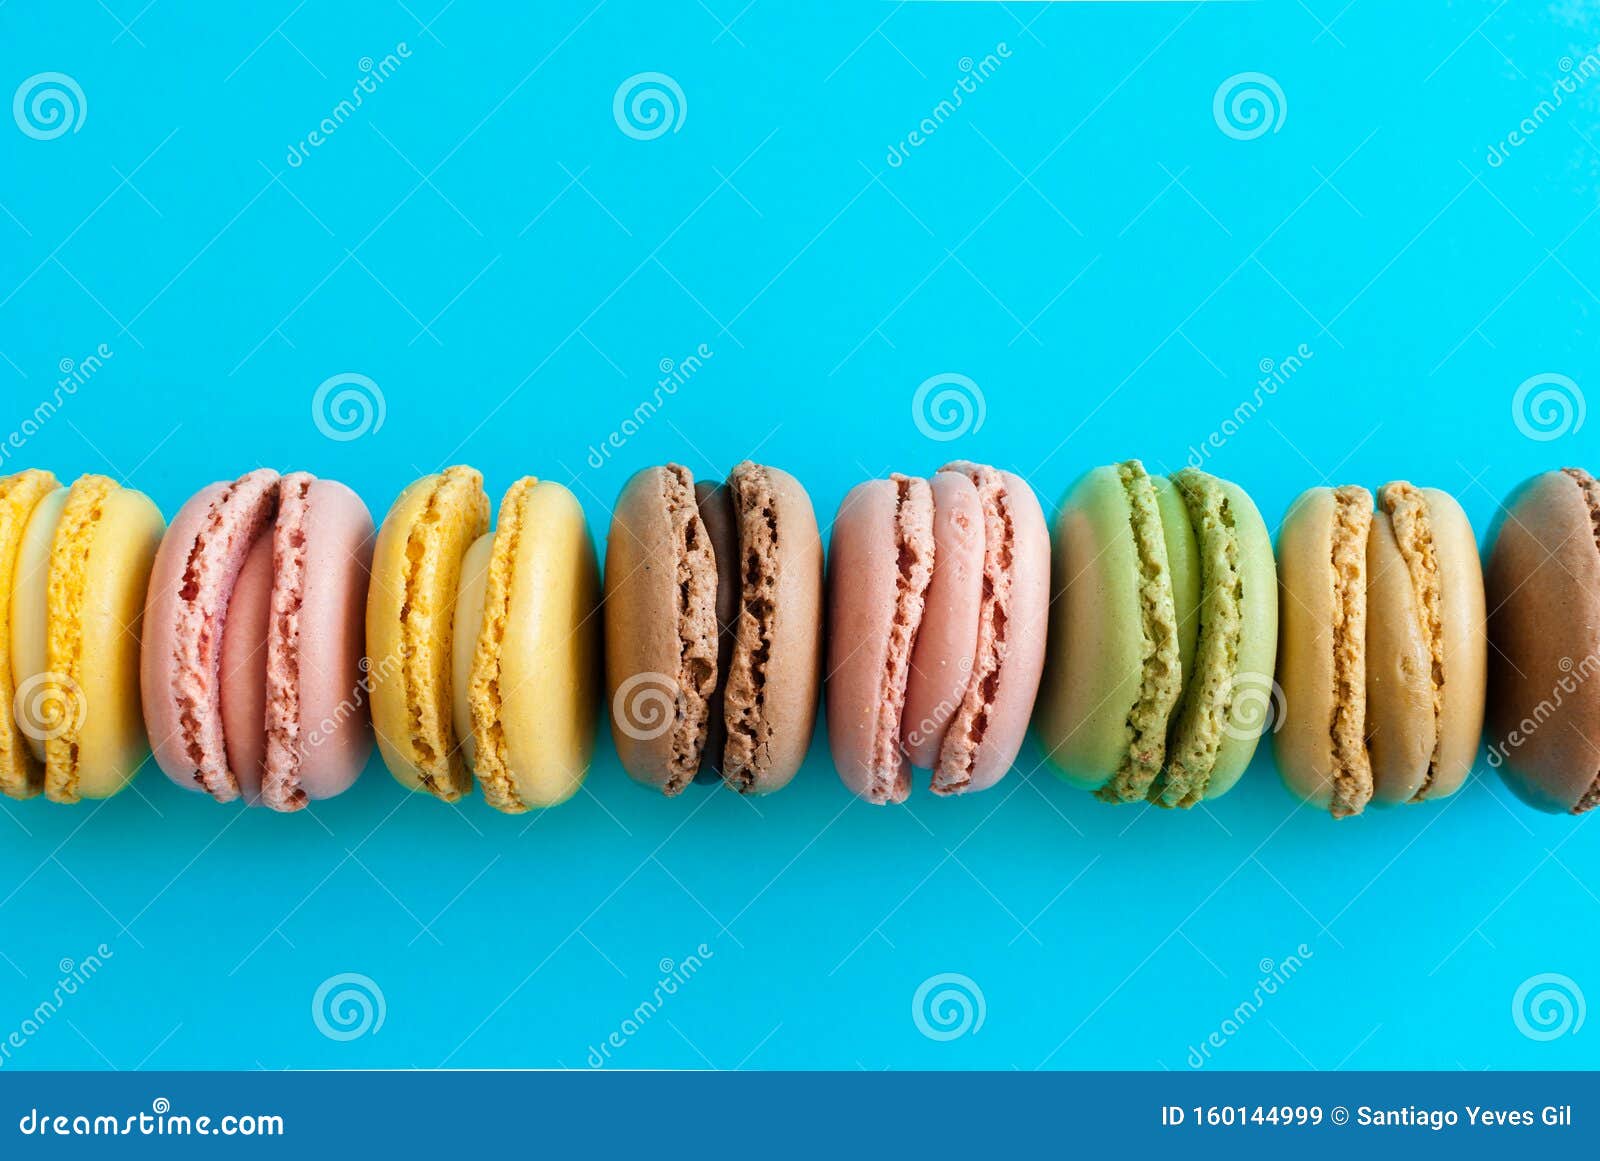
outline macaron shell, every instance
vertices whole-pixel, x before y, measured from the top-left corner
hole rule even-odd
[[[0,480],[0,598],[5,602],[0,605],[0,792],[14,798],[30,798],[43,788],[43,767],[33,753],[29,737],[16,715],[16,693],[11,661],[13,629],[8,601],[13,590],[22,544],[30,520],[39,503],[59,488],[54,476],[47,471],[27,470]]]
[[[549,807],[565,801],[579,790],[591,761],[596,738],[600,683],[600,633],[598,569],[582,506],[567,488],[548,481],[537,484],[526,496],[522,528],[513,565],[509,612],[501,656],[499,723],[503,731],[514,798],[522,808]]]
[[[41,787],[46,754],[43,733],[37,728],[48,706],[30,700],[29,690],[39,690],[38,696],[47,696],[50,690],[40,683],[49,671],[48,650],[49,601],[48,590],[51,551],[56,531],[70,490],[62,486],[43,497],[36,505],[19,545],[10,598],[10,662],[14,686],[14,712],[31,724],[24,732],[31,757],[38,764]]]
[[[995,524],[992,519],[986,535],[986,588],[1009,590],[1003,629],[998,620],[990,627],[980,626],[979,649],[995,648],[997,666],[988,682],[980,659],[963,706],[944,741],[933,781],[935,794],[977,792],[994,786],[1010,769],[1020,751],[1037,698],[1045,658],[1050,604],[1051,543],[1042,510],[1033,489],[1017,475],[959,462],[942,470],[959,470],[975,480],[982,498],[988,488],[995,487],[1003,525],[1011,531],[1009,557],[989,543]],[[969,725],[976,734],[977,748],[967,756],[974,735],[954,737]],[[964,764],[964,768],[952,769],[952,759]],[[994,570],[997,562],[1005,574],[1004,579]],[[981,704],[977,717],[970,712]],[[993,642],[984,640],[992,632]]]
[[[473,726],[471,692],[472,670],[483,625],[488,575],[494,547],[494,534],[486,534],[477,539],[464,555],[454,614],[452,645],[452,703],[454,728],[460,741],[462,755],[469,768],[477,768],[477,749]]]
[[[1422,798],[1430,800],[1455,794],[1470,775],[1480,747],[1485,713],[1488,657],[1485,592],[1482,565],[1476,537],[1464,511],[1453,497],[1439,489],[1423,488],[1440,575],[1444,672],[1444,703],[1438,729],[1439,759],[1431,781],[1423,789]]]
[[[909,643],[921,617],[922,592],[911,593],[912,579],[901,572],[903,564],[921,563],[920,591],[927,587],[932,553],[932,506],[928,485],[922,481],[922,552],[916,556],[902,544],[901,510],[907,481],[877,479],[858,484],[844,499],[831,527],[828,607],[829,621],[826,697],[830,749],[841,780],[856,796],[877,804],[904,802],[909,797],[911,765],[899,743],[910,658]],[[894,745],[886,754],[883,740],[892,732]],[[897,673],[900,687],[892,687]]]
[[[259,469],[232,481],[216,483],[201,490],[181,508],[159,549],[145,606],[141,674],[145,718],[157,762],[176,784],[208,792],[220,801],[230,801],[239,795],[237,777],[228,765],[225,726],[222,714],[222,648],[229,605],[238,574],[255,541],[269,529],[277,506],[279,476],[269,469]]]
[[[338,481],[315,479],[310,484],[306,500],[304,590],[300,598],[297,667],[299,696],[298,787],[313,802],[341,794],[355,783],[371,756],[373,739],[365,686],[368,680],[364,621],[374,548],[374,518],[358,494]]]
[[[729,780],[745,793],[768,794],[788,785],[801,766],[814,733],[822,673],[824,581],[823,550],[812,502],[802,485],[786,471],[746,463],[736,467],[730,477],[740,517],[740,540],[746,589],[733,667],[727,692],[728,766],[736,767]],[[747,646],[755,634],[749,583],[758,571],[771,596],[764,661],[759,664]],[[738,719],[756,720],[755,737],[741,738]],[[758,687],[761,695],[759,713],[751,701]],[[764,496],[762,506],[751,502]]]
[[[714,552],[695,504],[693,482],[686,469],[671,465],[644,469],[630,478],[614,506],[605,559],[604,627],[607,701],[614,743],[625,771],[636,781],[676,796],[697,774],[705,740],[707,705],[718,681],[717,570]]]
[[[274,547],[271,533],[258,537],[248,553],[235,584],[224,629],[221,656],[221,707],[228,762],[238,781],[242,800],[254,806],[260,801],[266,752],[267,652],[274,574]]]
[[[1427,780],[1436,738],[1430,642],[1408,568],[1399,548],[1389,514],[1380,510],[1374,516],[1367,547],[1368,601],[1367,662],[1367,732],[1374,779],[1374,801],[1389,804],[1409,802]]]
[[[1334,590],[1330,574],[1334,500],[1332,490],[1318,487],[1299,496],[1286,515],[1278,537],[1277,550],[1281,616],[1279,679],[1285,702],[1285,717],[1274,739],[1279,774],[1290,790],[1307,803],[1326,810],[1332,801],[1335,763],[1329,725],[1335,697],[1332,628],[1334,617]]]
[[[1275,748],[1280,775],[1290,790],[1309,804],[1325,809],[1343,810],[1336,794],[1336,777],[1342,772],[1334,738],[1338,715],[1364,723],[1366,711],[1365,682],[1352,689],[1341,689],[1336,664],[1336,650],[1354,653],[1359,671],[1364,673],[1365,636],[1365,527],[1359,560],[1351,547],[1348,567],[1359,570],[1352,596],[1360,614],[1336,636],[1335,623],[1344,616],[1335,587],[1336,528],[1339,524],[1339,503],[1334,488],[1314,488],[1303,494],[1287,513],[1277,542],[1281,619],[1279,677],[1285,705],[1284,723],[1275,736]],[[1365,511],[1371,517],[1371,495],[1366,496]]]
[[[171,692],[178,667],[176,633],[177,609],[191,550],[214,502],[223,495],[229,485],[220,481],[199,491],[176,513],[163,540],[152,571],[145,610],[141,656],[141,689],[147,730],[157,764],[176,785],[203,793],[185,744],[179,708]]]
[[[1278,572],[1270,533],[1256,505],[1245,491],[1230,481],[1218,480],[1230,508],[1237,542],[1237,568],[1241,591],[1241,622],[1234,676],[1235,685],[1230,712],[1230,725],[1219,745],[1204,797],[1210,801],[1230,791],[1244,773],[1258,748],[1262,732],[1277,725],[1276,708],[1271,705],[1272,683],[1278,662],[1280,610]],[[1241,709],[1241,698],[1250,700],[1249,710]]]
[[[1098,790],[1120,769],[1129,751],[1128,712],[1140,696],[1143,664],[1138,555],[1131,529],[1130,501],[1115,464],[1089,470],[1068,492],[1057,517],[1051,570],[1055,592],[1050,618],[1049,660],[1035,712],[1036,729],[1049,761],[1067,782],[1083,789]]]
[[[975,485],[964,474],[938,471],[930,481],[933,503],[933,569],[911,660],[902,719],[906,753],[912,765],[929,769],[935,764],[946,729],[962,702],[973,670],[983,589],[984,530],[982,507]]]
[[[58,795],[59,800],[102,799],[119,792],[134,776],[150,752],[140,698],[140,632],[148,582],[166,525],[157,506],[142,493],[118,487],[105,498],[94,532],[80,603],[82,653],[77,676],[87,711],[77,743],[72,787]]]
[[[380,753],[395,779],[410,789],[430,792],[445,801],[454,802],[471,789],[471,775],[462,757],[454,726],[452,666],[454,613],[464,554],[488,530],[489,502],[478,471],[455,467],[411,484],[395,502],[377,535],[366,615],[372,721]]]
[[[1532,806],[1554,814],[1577,811],[1592,787],[1600,761],[1600,671],[1600,564],[1589,505],[1577,480],[1557,470],[1527,480],[1506,502],[1485,572],[1491,661],[1488,736],[1491,760],[1514,791]]]

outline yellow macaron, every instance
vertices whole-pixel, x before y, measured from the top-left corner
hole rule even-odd
[[[464,759],[454,723],[452,682],[453,622],[465,553],[488,530],[489,503],[479,471],[457,465],[412,483],[395,502],[377,535],[366,616],[372,717],[380,753],[394,777],[407,788],[426,791],[445,801],[455,802],[471,789],[471,774]]]
[[[510,814],[558,804],[571,797],[582,784],[594,751],[600,671],[598,566],[582,508],[568,488],[528,477],[512,485],[501,503],[497,531],[479,538],[467,553],[455,609],[453,659],[454,725],[488,803]]]
[[[139,637],[148,578],[165,528],[161,513],[149,498],[104,476],[84,475],[69,488],[47,488],[54,481],[44,472],[23,481],[13,477],[6,495],[33,501],[25,529],[11,549],[12,530],[0,531],[0,574],[10,556],[8,653],[12,693],[5,733],[25,735],[28,755],[17,754],[1,775],[8,793],[16,783],[27,794],[38,788],[28,770],[42,768],[42,787],[48,798],[61,802],[108,797],[126,786],[148,755],[139,684]]]

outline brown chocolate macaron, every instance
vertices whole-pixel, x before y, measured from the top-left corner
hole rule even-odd
[[[1489,759],[1520,798],[1550,813],[1582,813],[1600,804],[1600,556],[1600,483],[1580,468],[1543,473],[1523,483],[1505,504],[1486,569],[1491,650],[1490,684]]]
[[[803,761],[813,731],[821,677],[823,564],[821,542],[809,497],[793,476],[745,461],[736,467],[725,484],[696,484],[687,468],[677,465],[645,469],[629,480],[616,504],[607,548],[605,590],[607,683],[613,734],[623,765],[634,779],[674,797],[699,775],[715,772],[741,793],[767,794],[789,783]]]

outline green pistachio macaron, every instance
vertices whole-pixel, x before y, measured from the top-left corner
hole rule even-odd
[[[1184,808],[1226,792],[1238,781],[1272,715],[1272,676],[1277,634],[1277,587],[1270,538],[1255,506],[1239,488],[1198,471],[1186,468],[1169,479],[1148,474],[1137,460],[1091,470],[1067,494],[1056,524],[1053,603],[1047,668],[1034,724],[1051,761],[1066,780],[1112,802],[1145,801]]]
[[[1167,766],[1150,796],[1162,805],[1187,807],[1230,791],[1247,768],[1262,734],[1281,720],[1283,706],[1273,684],[1278,632],[1278,585],[1270,535],[1253,501],[1237,486],[1189,467],[1173,476],[1182,495],[1198,546],[1200,579],[1199,636],[1192,665],[1184,671],[1184,697],[1169,745]]]

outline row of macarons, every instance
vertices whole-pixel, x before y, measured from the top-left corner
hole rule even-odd
[[[1600,483],[1574,468],[1527,481],[1502,510],[1485,570],[1471,525],[1452,496],[1407,484],[1311,488],[1290,507],[1274,543],[1256,506],[1238,486],[1190,467],[1164,478],[1132,460],[1088,471],[1062,499],[1052,534],[1035,491],[1018,475],[963,460],[924,478],[897,474],[854,487],[833,519],[828,555],[808,493],[790,473],[746,461],[710,483],[675,464],[642,470],[629,479],[613,509],[602,573],[581,505],[563,485],[527,477],[512,484],[494,514],[479,471],[455,466],[405,488],[379,527],[358,495],[335,481],[263,469],[202,489],[167,523],[148,497],[95,474],[67,486],[39,469],[0,478],[0,791],[69,803],[122,790],[149,755],[176,784],[289,812],[350,788],[374,745],[401,784],[452,803],[478,787],[493,807],[510,814],[563,803],[583,785],[604,706],[621,763],[635,780],[673,797],[702,780],[761,795],[783,788],[801,768],[823,699],[834,766],[848,789],[872,803],[905,802],[921,769],[936,796],[984,791],[1012,772],[1030,727],[1058,775],[1105,800],[1188,808],[1231,790],[1270,733],[1283,782],[1302,800],[1337,817],[1453,795],[1473,771],[1490,711],[1489,759],[1524,799],[1545,811],[1583,813],[1600,797],[1600,579]]]

